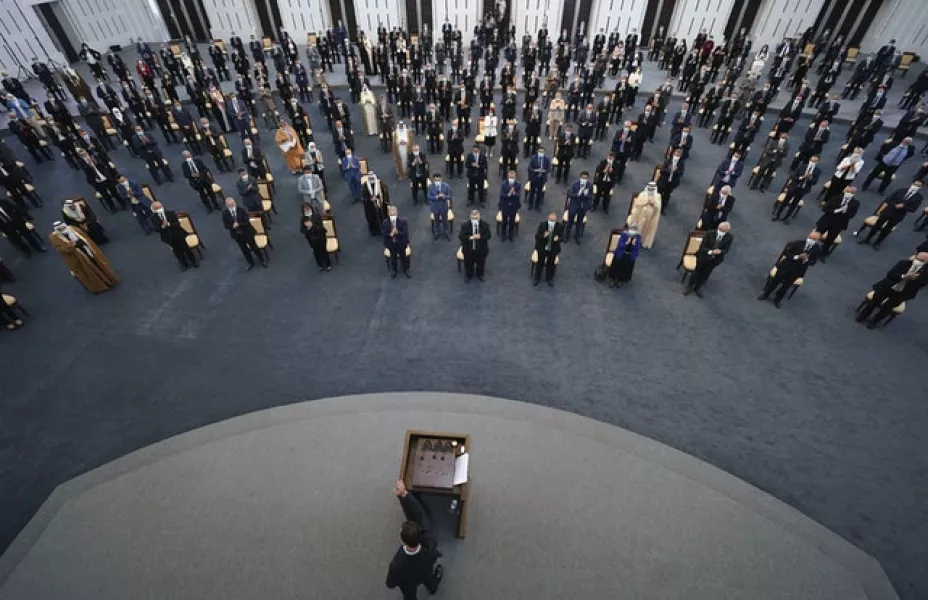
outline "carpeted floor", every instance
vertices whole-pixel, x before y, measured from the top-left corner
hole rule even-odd
[[[143,233],[127,214],[101,216],[113,240],[104,250],[123,280],[118,290],[93,298],[70,279],[57,254],[19,259],[7,243],[1,250],[20,281],[4,286],[33,313],[24,330],[0,336],[4,375],[0,384],[0,544],[7,545],[57,484],[125,453],[195,427],[270,406],[352,393],[426,390],[485,394],[552,406],[616,424],[702,458],[789,503],[879,559],[905,599],[927,596],[928,462],[922,448],[928,413],[921,401],[928,315],[920,298],[886,331],[869,331],[852,321],[853,309],[874,281],[925,238],[905,222],[878,253],[849,239],[826,264],[813,267],[802,290],[780,310],[755,300],[767,271],[785,242],[806,236],[818,214],[812,201],[789,227],[768,220],[772,196],[747,191],[747,174],[734,192],[739,201],[731,218],[736,241],[726,263],[715,272],[703,299],[682,296],[676,267],[687,230],[695,224],[706,185],[723,154],[700,129],[684,182],[661,224],[655,247],[640,257],[632,284],[618,292],[595,284],[591,274],[601,260],[609,229],[623,222],[629,196],[644,186],[669,137],[665,127],[615,192],[613,216],[593,213],[583,244],[565,247],[555,288],[530,286],[528,258],[538,214],[523,213],[523,229],[514,244],[492,240],[486,282],[466,285],[456,269],[455,243],[430,241],[426,208],[412,206],[405,183],[396,183],[390,155],[382,155],[375,140],[358,136],[359,150],[385,178],[400,212],[410,219],[414,251],[412,279],[390,279],[383,265],[381,241],[368,236],[360,204],[352,206],[315,104],[309,111],[326,154],[332,202],[342,246],[341,264],[331,273],[319,274],[298,228],[295,180],[286,173],[268,132],[263,139],[277,177],[278,206],[270,267],[246,273],[241,255],[222,228],[218,214],[207,215],[183,181],[154,189],[169,208],[190,210],[208,250],[201,269],[180,273],[169,250]],[[43,233],[57,217],[56,205],[69,194],[93,195],[81,176],[59,159],[53,165],[31,166],[46,207],[33,212]],[[142,165],[121,149],[113,157],[124,173],[149,181]],[[837,125],[823,162],[830,166],[846,129]],[[575,160],[574,177],[605,154],[599,143],[588,160]],[[561,209],[564,188],[551,184],[545,205]],[[499,177],[491,172],[489,220],[494,218]],[[454,182],[458,215],[465,216],[463,182]],[[875,209],[878,194],[862,193],[862,214]],[[915,157],[899,173],[905,183],[920,162]],[[225,190],[235,189],[232,175],[218,177]],[[174,158],[179,146],[163,147]]]

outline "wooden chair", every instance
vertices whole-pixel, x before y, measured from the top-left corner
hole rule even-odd
[[[168,47],[175,59],[180,59],[181,55],[183,54],[183,50],[180,44],[176,42],[171,42]]]
[[[657,182],[660,176],[661,169],[661,165],[656,163],[652,172],[652,176],[651,181]]]
[[[273,46],[273,42],[271,38],[269,37],[263,37],[262,40],[263,51],[268,51],[272,50]]]
[[[152,188],[147,184],[141,184],[143,194],[148,200],[150,204],[158,200],[157,199],[154,194]]]
[[[391,251],[385,247],[384,252],[385,264],[388,271],[391,270],[390,260],[391,258]],[[407,258],[411,257],[411,245],[407,244],[405,253]]]
[[[224,40],[220,39],[213,39],[212,42],[215,46],[217,46],[224,55],[228,55],[228,53]]]
[[[566,224],[569,219],[569,197],[565,197],[564,211],[562,217],[562,222]],[[588,223],[588,211],[584,215],[583,222],[583,226],[586,226]]]
[[[331,216],[326,215],[322,217],[322,222],[326,232],[326,250],[329,255],[334,256],[336,263],[339,263],[340,247],[336,226],[334,220]]]
[[[15,311],[19,311],[23,316],[29,316],[28,311],[21,305],[16,297],[12,295],[8,294],[2,294],[2,300],[7,306]]]
[[[858,56],[860,51],[859,47],[848,47],[845,62],[853,64],[857,62]]]
[[[315,46],[317,42],[317,35],[314,33],[308,33],[307,36],[307,46]]]
[[[264,179],[269,185],[272,191],[276,191],[274,184],[274,177],[270,169],[266,155],[263,159],[263,164],[265,176]]]
[[[475,144],[484,144],[485,140],[484,127],[484,117],[478,117],[477,132],[475,138]]]
[[[538,264],[539,258],[538,251],[533,249],[533,250],[530,256],[530,275],[533,279],[535,275],[535,269],[538,268]],[[559,253],[555,258],[555,274],[557,268],[559,265]]]
[[[255,245],[263,254],[266,261],[269,260],[268,248],[274,248],[263,220],[262,213],[256,212],[249,212],[249,220],[252,226],[255,230]]]
[[[188,212],[177,211],[178,222],[183,230],[187,233],[186,242],[189,248],[196,251],[201,258],[204,256],[202,250],[205,246],[202,241]]]
[[[894,320],[899,315],[904,314],[906,302],[902,302],[893,309],[888,319],[883,323],[882,327],[886,326]],[[866,305],[868,303],[872,301],[875,292],[871,289],[865,296],[865,298],[858,306],[855,310],[855,313],[859,313]]]
[[[867,229],[872,228],[876,225],[882,212],[888,208],[888,202],[882,201],[873,214],[865,218],[860,228],[854,234],[854,236],[858,237],[858,243],[862,243],[862,235]],[[895,231],[895,227],[893,227],[891,231]]]
[[[843,238],[841,234],[837,234],[833,243],[829,250],[825,254],[829,257],[843,242]],[[827,235],[823,234],[823,239],[827,238]]]
[[[694,230],[689,232],[687,239],[682,252],[680,260],[676,268],[678,270],[682,267],[684,271],[681,279],[681,283],[685,281],[686,277],[696,270],[697,260],[696,254],[707,232],[698,230]]]
[[[603,264],[602,262],[604,268],[609,269],[614,261],[614,252],[617,247],[621,235],[626,229],[617,228],[611,230],[607,241],[607,247],[604,255]]]
[[[786,201],[786,192],[780,192],[776,197],[773,204],[772,209],[772,215],[776,211],[777,207]],[[801,209],[804,205],[804,200],[800,199],[797,204],[794,212],[791,218],[796,216]]]
[[[266,220],[267,223],[272,223],[271,211],[272,213],[277,214],[276,206],[274,202],[274,193],[271,184],[265,180],[257,180],[259,197],[261,198],[262,214]]]
[[[900,76],[902,79],[908,72],[911,68],[914,62],[915,62],[916,54],[912,52],[904,52],[901,54],[900,63],[896,68],[902,72]]]
[[[360,174],[363,176],[369,174],[369,167],[367,159],[358,155],[358,160],[360,168]]]
[[[453,210],[453,198],[449,198],[448,201],[447,219],[448,223],[448,228],[453,235],[453,231],[455,216]],[[430,223],[434,225],[434,214],[430,212]]]
[[[501,227],[503,219],[502,211],[498,210],[496,217],[496,232],[498,236],[500,233]],[[516,233],[518,234],[520,226],[521,220],[520,214],[518,211],[515,216],[515,222],[514,228]]]
[[[175,132],[180,130],[180,125],[176,122],[172,111],[168,111],[167,114],[171,130]]]
[[[457,269],[460,274],[462,266],[464,259],[463,246],[459,246],[456,251]]]
[[[804,277],[799,277],[792,282],[792,286],[786,298],[787,299],[791,299],[799,288],[804,284]],[[778,269],[777,265],[781,264],[785,258],[784,252],[782,250],[774,266],[771,269],[768,274],[767,283],[771,279],[776,276]]]
[[[227,165],[230,171],[235,168],[235,162],[234,155],[229,146],[223,133],[217,137],[223,147],[223,162],[228,161],[229,165]]]
[[[119,131],[113,126],[111,121],[109,115],[101,115],[104,131],[107,136],[114,137],[119,137]]]

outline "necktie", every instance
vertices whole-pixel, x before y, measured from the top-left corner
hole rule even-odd
[[[237,210],[234,209],[230,210],[230,214],[233,220],[234,221],[236,217],[236,211]]]
[[[193,174],[197,174],[198,170],[193,160],[191,158],[190,160],[188,160],[189,166],[190,164],[191,171]]]
[[[553,225],[549,223],[548,228],[549,234],[546,246],[546,251],[551,251],[551,250],[553,246]]]
[[[724,233],[720,232],[717,234],[717,238],[716,245],[719,245],[724,235]]]
[[[477,235],[478,233],[478,225],[473,223],[472,227],[473,231],[473,235]],[[472,248],[475,250],[477,246],[477,241],[475,238],[472,243]]]
[[[10,218],[3,208],[0,208],[0,217],[6,222],[10,222]]]

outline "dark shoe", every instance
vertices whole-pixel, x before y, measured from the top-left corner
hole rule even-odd
[[[766,294],[762,294],[757,297],[757,300],[762,301],[767,300],[768,296]]]
[[[538,286],[540,282],[540,279],[535,279],[532,284],[534,288],[535,287]]]
[[[782,308],[781,307],[781,301],[779,300],[774,300],[773,305],[778,309]]]
[[[875,329],[877,326],[877,322],[873,321],[869,321],[866,326],[868,330],[869,329]]]
[[[403,272],[405,277],[409,279],[411,279],[411,275],[408,270],[404,270]],[[328,269],[331,270],[331,269],[332,268]]]
[[[546,280],[546,282],[550,287],[554,287],[554,285],[553,280]]]
[[[699,288],[694,288],[693,290],[697,297],[702,298],[703,298],[703,295]]]
[[[330,264],[329,266],[325,267],[325,271],[328,272],[330,272],[334,269],[333,268]]]
[[[324,267],[320,267],[318,268],[319,272],[324,272],[326,269]]]
[[[396,271],[392,271],[391,274],[391,278],[396,278],[398,274],[398,272]]]
[[[693,291],[691,287],[686,287],[683,291],[683,295],[686,296],[687,296]]]
[[[787,225],[790,224],[790,217],[787,217],[783,219],[783,223]]]
[[[477,276],[477,279],[482,282],[484,281],[484,277],[482,276]]]
[[[266,260],[262,260],[260,264],[261,264],[262,268],[266,268],[268,267],[268,263]]]
[[[247,268],[246,270],[249,271],[253,270],[255,266],[254,263],[250,263]]]
[[[872,245],[873,250],[874,250],[878,251],[880,248],[880,243],[878,242]]]
[[[188,270],[188,266],[186,265],[181,265],[181,271],[184,272]]]
[[[465,283],[469,283],[471,281],[472,277],[473,276],[466,276],[465,279]]]

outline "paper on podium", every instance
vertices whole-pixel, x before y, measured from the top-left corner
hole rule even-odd
[[[455,468],[454,472],[453,485],[459,485],[467,482],[468,478],[469,453],[463,453],[455,458]]]

